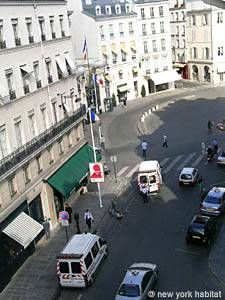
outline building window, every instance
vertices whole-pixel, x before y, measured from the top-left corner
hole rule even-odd
[[[45,32],[45,28],[44,28],[45,26],[44,17],[38,17],[39,26],[41,35],[41,40],[44,41],[46,40]]]
[[[46,66],[47,76],[48,84],[52,83],[53,81],[53,79],[51,73],[51,62],[50,58],[48,58],[44,61],[46,62]]]
[[[179,35],[179,26],[176,26],[176,35],[180,36]]]
[[[150,7],[150,17],[153,18],[154,18],[154,7]]]
[[[42,162],[41,155],[37,156],[36,159],[37,169],[38,173],[42,172]]]
[[[11,19],[13,30],[14,35],[15,43],[16,46],[20,46],[21,45],[21,41],[18,35],[18,19]]]
[[[182,25],[182,36],[185,36],[185,25]]]
[[[109,30],[110,38],[113,39],[114,37],[113,24],[109,24]]]
[[[112,52],[112,63],[115,64],[117,63],[117,55],[116,54]]]
[[[14,196],[17,192],[16,180],[15,175],[13,176],[11,176],[8,180],[9,191],[12,198],[13,195]]]
[[[16,94],[14,89],[13,88],[13,73],[12,69],[8,69],[10,70],[6,70],[5,73],[7,83],[9,92],[10,100],[14,100],[16,98]]]
[[[48,148],[49,162],[49,164],[52,164],[54,162],[53,149],[51,146],[50,148]]]
[[[64,151],[63,142],[63,141],[61,138],[58,142],[59,154],[60,155],[62,155]]]
[[[176,41],[176,48],[179,49],[180,47],[180,42],[178,38]]]
[[[15,137],[16,135],[17,146],[20,147],[23,145],[22,135],[22,131],[21,120],[20,120],[16,122],[15,121],[14,127],[15,125]]]
[[[152,43],[153,52],[157,52],[156,40],[153,40]]]
[[[197,16],[193,15],[191,17],[191,25],[195,26],[196,24],[196,17]]]
[[[35,119],[34,113],[32,111],[32,113],[28,115],[29,125],[31,138],[34,138],[36,136],[36,132]]]
[[[223,23],[223,12],[218,12],[217,15],[217,23]]]
[[[146,36],[147,35],[146,24],[142,24],[142,35]]]
[[[104,40],[105,39],[104,32],[104,26],[102,25],[99,26],[99,31],[101,40]]]
[[[4,20],[0,19],[0,49],[2,49],[6,48],[6,43],[4,39],[3,25],[3,21]]]
[[[147,41],[144,41],[143,43],[144,53],[147,54],[148,52],[148,45]]]
[[[29,81],[29,74],[24,70],[26,69],[23,69],[27,67],[25,65],[24,68],[21,67],[20,69],[21,73],[22,80],[23,84],[24,94],[26,94],[30,92]]]
[[[155,27],[155,23],[151,23],[151,28],[152,34],[155,34],[156,32]]]
[[[185,12],[183,11],[181,12],[182,16],[182,19],[184,22],[185,18]]]
[[[120,14],[121,12],[121,10],[120,5],[117,5],[116,8],[116,14]]]
[[[26,184],[27,184],[31,181],[30,174],[30,170],[29,165],[27,165],[23,168],[23,172],[25,183]]]
[[[165,28],[164,23],[162,20],[160,23],[160,32],[163,33],[165,32]]]
[[[47,128],[47,122],[46,118],[47,120],[46,110],[46,106],[44,106],[40,108],[41,115],[44,132]]]
[[[159,16],[162,17],[163,17],[163,6],[159,6]]]
[[[67,135],[68,143],[68,144],[69,149],[72,145],[72,135],[70,131]]]
[[[166,50],[165,39],[161,39],[161,45],[162,51],[165,51]]]
[[[223,56],[223,47],[218,47],[218,56]]]
[[[125,54],[127,53],[122,50],[121,51],[121,54],[122,62],[126,62],[126,57],[127,55]]]
[[[119,79],[123,79],[123,71],[121,69],[118,73],[118,75]]]
[[[63,15],[60,15],[59,18],[60,25],[61,35],[63,37],[65,37],[64,20]]]
[[[50,28],[52,39],[55,39],[56,37],[55,29],[54,16],[50,16],[49,18],[50,24]]]
[[[141,18],[144,19],[145,19],[145,9],[143,8],[141,8]]]
[[[8,153],[7,144],[6,135],[6,131],[5,126],[0,126],[0,159],[6,157]]]
[[[224,73],[219,73],[220,82],[223,82],[224,80]]]
[[[123,23],[119,23],[119,27],[120,37],[124,37]]]
[[[209,53],[210,49],[207,47],[205,48],[204,49],[204,59],[209,59],[209,55],[210,51]]]
[[[39,75],[39,62],[37,61],[33,63],[34,77],[36,82],[36,86],[37,88],[41,88],[42,84],[41,86],[41,81]]]
[[[53,118],[53,123],[57,123],[57,115],[56,106],[57,102],[52,102],[52,106]]]
[[[179,16],[178,12],[174,13],[176,14],[176,21],[179,21]]]
[[[33,19],[29,18],[24,19],[26,20],[26,23],[28,35],[28,39],[30,44],[33,43],[34,43],[34,39],[32,31],[32,20]]]
[[[187,40],[183,39],[183,48],[186,48],[186,41]]]
[[[129,33],[132,34],[134,33],[133,26],[133,22],[129,22],[129,26],[128,24],[129,28]]]
[[[204,14],[202,17],[202,24],[203,26],[208,25],[208,14]]]
[[[197,55],[198,57],[197,52],[197,48],[195,47],[193,47],[193,58],[196,59],[197,59]]]

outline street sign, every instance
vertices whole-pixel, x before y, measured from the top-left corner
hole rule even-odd
[[[69,221],[67,220],[61,220],[61,225],[64,227],[69,226]]]
[[[61,221],[65,220],[69,220],[69,215],[67,211],[63,211],[59,212],[59,218]]]
[[[104,182],[104,172],[102,163],[89,163],[90,178],[91,182],[99,183],[100,182]]]
[[[115,156],[110,156],[111,163],[112,162],[117,162],[117,156],[113,155]]]

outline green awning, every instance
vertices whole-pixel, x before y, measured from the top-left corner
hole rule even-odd
[[[88,175],[89,169],[89,163],[94,161],[93,149],[90,145],[86,144],[81,148],[67,161],[50,177],[47,181],[50,185],[58,191],[67,199],[73,191],[79,186],[81,181]],[[97,155],[98,162],[101,158],[101,156]]]

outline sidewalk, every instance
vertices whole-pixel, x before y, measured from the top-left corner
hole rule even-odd
[[[0,295],[0,299],[9,300],[47,300],[56,299],[57,295],[60,291],[58,285],[56,273],[56,257],[63,248],[66,243],[65,229],[58,226],[55,230],[51,232],[51,239],[47,241],[43,238],[37,246],[36,252],[31,256],[27,260],[24,264],[13,277],[10,282]],[[101,184],[102,192],[103,208],[99,208],[99,203],[98,194],[95,190],[95,186],[90,186],[90,192],[82,195],[76,199],[71,199],[70,203],[73,209],[73,213],[78,211],[80,215],[80,223],[81,231],[83,232],[87,230],[87,228],[83,218],[84,213],[87,208],[91,211],[94,217],[93,231],[101,232],[101,227],[104,227],[104,223],[107,222],[107,218],[111,218],[108,213],[108,211],[114,194],[118,197],[118,204],[121,208],[121,202],[124,197],[119,197],[121,195],[127,190],[129,183],[125,178],[120,178],[116,184],[109,176],[105,182]],[[68,234],[69,238],[76,233],[76,228],[74,220],[68,230]]]

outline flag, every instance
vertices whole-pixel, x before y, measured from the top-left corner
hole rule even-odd
[[[85,61],[87,58],[87,45],[86,36],[84,41],[83,52],[82,50],[83,53],[83,57]]]
[[[91,122],[99,121],[100,119],[95,112],[91,110]]]
[[[103,81],[99,76],[100,75],[94,74],[93,75],[93,79],[97,84],[102,85],[103,85],[104,82]]]

